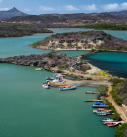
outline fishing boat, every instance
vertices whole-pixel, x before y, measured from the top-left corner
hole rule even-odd
[[[105,107],[103,108],[107,107],[107,105],[103,103],[97,102],[93,104],[93,107]]]
[[[95,114],[98,114],[96,115],[103,116],[108,115],[104,112],[100,112]]]
[[[44,70],[41,68],[37,68],[34,70]]]
[[[121,122],[104,122],[102,123],[106,125],[107,124],[109,126],[115,126],[119,124],[121,124]]]
[[[44,83],[43,82],[42,86],[47,89],[51,88],[50,87],[50,86]]]
[[[48,80],[54,80],[54,78],[52,77],[48,77],[44,79]]]
[[[108,123],[106,124],[110,127],[119,125],[120,124],[116,122],[114,123],[113,121],[112,123]]]
[[[102,112],[110,113],[111,111],[112,110],[107,110],[103,108],[98,108],[98,110],[93,110],[93,113]]]
[[[115,122],[118,121],[113,119],[107,118],[103,118],[105,119],[100,121],[105,122]]]
[[[76,86],[60,86],[59,89],[61,91],[68,90],[72,90],[76,89]]]
[[[63,73],[57,73],[53,75],[56,77],[65,77],[65,74]]]

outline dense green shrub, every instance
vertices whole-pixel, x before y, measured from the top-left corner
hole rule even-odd
[[[117,94],[118,89],[115,90],[114,88],[111,92],[111,94],[113,98],[118,105],[122,105],[122,98],[120,98]]]
[[[63,35],[67,36],[69,34],[67,33],[63,33]]]
[[[122,120],[120,116],[117,112],[113,105],[112,106],[112,102],[111,104],[107,99],[104,98],[104,102],[105,102],[107,106],[108,104],[108,109],[113,110],[111,111],[115,114],[112,115],[112,118],[119,121]]]
[[[115,135],[118,137],[126,137],[125,133],[126,135],[125,131],[126,133],[127,127],[127,123],[123,123],[125,124],[121,124],[121,126],[116,127],[115,130]]]
[[[91,77],[87,77],[87,80],[92,80],[92,78]]]
[[[105,85],[102,85],[98,86],[98,87],[96,91],[98,98],[98,99],[102,96],[107,96],[108,87]]]
[[[52,54],[50,53],[48,53],[48,58],[51,58],[52,56]]]
[[[56,73],[61,73],[63,71],[59,70],[56,70]]]

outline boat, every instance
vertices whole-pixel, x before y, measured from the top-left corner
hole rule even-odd
[[[93,104],[93,107],[104,107],[104,108],[108,106],[109,105],[107,105],[103,103],[97,102]]]
[[[34,70],[44,70],[41,68],[37,68]]]
[[[65,74],[63,73],[57,73],[53,75],[56,77],[65,77]]]
[[[116,123],[113,122],[111,123],[107,123],[108,127],[109,125],[110,127],[119,125],[119,123],[114,122]]]
[[[123,122],[104,122],[102,123],[106,125],[107,124],[109,126],[115,126],[121,124]]]
[[[95,114],[98,114],[96,115],[103,116],[108,115],[104,112],[100,112]]]
[[[50,86],[44,83],[43,82],[42,86],[47,89],[51,88],[50,87]]]
[[[54,80],[54,78],[52,77],[48,77],[44,79],[48,80]]]
[[[100,121],[105,122],[115,122],[118,121],[113,119],[107,118],[103,118],[105,119]]]
[[[89,100],[84,102],[102,102],[102,100],[92,99],[87,99]]]
[[[103,108],[98,108],[98,110],[93,110],[93,113],[103,112],[110,113],[111,111],[112,110],[107,110]]]
[[[61,86],[60,85],[59,90],[63,91],[64,90],[72,90],[76,89],[76,86]]]

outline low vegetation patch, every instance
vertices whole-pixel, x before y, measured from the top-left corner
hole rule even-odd
[[[108,104],[108,109],[113,110],[111,111],[115,114],[112,115],[112,118],[119,121],[122,120],[120,116],[117,112],[115,108],[112,104],[113,103],[110,103],[105,97],[104,99],[104,103],[105,102],[107,106]]]
[[[92,73],[92,75],[100,76],[104,76],[111,77],[113,76],[111,75],[105,71],[103,70],[102,70],[99,72]]]
[[[123,79],[115,78],[113,78],[108,81],[111,82],[112,82],[113,86],[112,91],[110,92],[113,98],[118,105],[122,105],[123,103],[126,104],[127,104],[127,94],[126,96],[127,88],[127,81],[126,81]]]

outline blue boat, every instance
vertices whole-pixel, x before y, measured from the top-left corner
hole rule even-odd
[[[103,103],[97,102],[93,104],[93,107],[105,107],[103,108],[107,107],[107,105]]]
[[[72,90],[76,89],[76,86],[62,86],[58,89],[61,91],[68,90]]]
[[[44,83],[43,82],[42,86],[47,89],[51,88],[50,87],[50,86]]]

